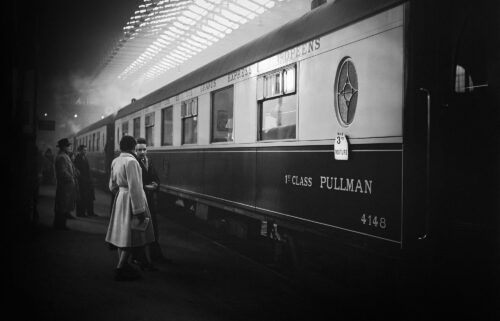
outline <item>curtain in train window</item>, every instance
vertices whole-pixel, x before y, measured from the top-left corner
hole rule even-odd
[[[172,145],[173,143],[173,108],[171,105],[170,107],[164,108],[162,111],[162,145]]]
[[[154,144],[154,123],[155,125],[154,116],[154,112],[145,115],[145,137],[147,145],[148,146],[153,146]]]
[[[181,102],[181,107],[182,131],[182,144],[197,144],[197,113],[198,115],[197,97],[192,99]]]
[[[140,117],[138,117],[133,119],[133,135],[136,139],[140,137]]]
[[[212,131],[211,136],[212,142],[230,142],[234,140],[233,131],[233,106],[234,90],[232,86],[212,93],[212,122],[211,127]]]
[[[122,137],[128,134],[128,121],[127,121],[123,123],[122,124]]]

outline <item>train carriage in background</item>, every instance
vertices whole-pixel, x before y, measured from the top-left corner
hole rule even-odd
[[[78,146],[83,145],[87,146],[87,157],[92,177],[100,186],[107,188],[109,180],[111,162],[114,156],[114,122],[115,114],[111,114],[91,125],[77,132],[74,136],[74,145],[73,150],[76,154]]]
[[[113,134],[115,151],[123,134],[146,138],[151,156],[160,175],[162,192],[194,203],[200,217],[215,208],[222,209],[229,219],[259,225],[264,222],[296,240],[310,234],[321,235],[331,245],[346,249],[357,248],[395,258],[429,258],[460,253],[489,256],[498,245],[498,211],[489,211],[488,207],[498,209],[498,107],[499,82],[498,51],[488,47],[485,29],[496,32],[490,41],[498,40],[498,29],[487,24],[496,21],[486,13],[497,12],[491,3],[481,1],[477,3],[448,1],[350,0],[340,0],[319,7],[303,16],[128,105],[117,112]],[[84,134],[102,128],[96,124]],[[480,25],[484,13],[486,24]],[[268,227],[267,233],[277,232]]]

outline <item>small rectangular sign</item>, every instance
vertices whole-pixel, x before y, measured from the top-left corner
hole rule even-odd
[[[38,120],[38,130],[54,131],[55,129],[55,120]]]
[[[334,146],[334,154],[335,160],[348,160],[348,144],[347,139],[344,133],[338,133],[335,139]]]

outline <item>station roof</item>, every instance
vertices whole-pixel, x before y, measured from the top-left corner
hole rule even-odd
[[[190,89],[217,78],[223,75],[247,66],[257,61],[264,59],[308,41],[316,37],[330,32],[362,19],[367,16],[384,10],[403,1],[400,0],[372,0],[368,1],[362,0],[339,0],[328,4],[318,10],[313,10],[299,18],[286,24],[275,30],[227,54],[181,78],[131,103],[118,111],[117,118],[122,117]]]

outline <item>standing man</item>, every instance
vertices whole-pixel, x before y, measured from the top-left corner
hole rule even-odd
[[[160,181],[151,161],[147,156],[147,141],[143,138],[137,138],[136,152],[142,171],[142,178],[143,184],[151,214],[155,238],[154,242],[149,245],[151,258],[155,262],[169,262],[171,261],[163,256],[159,242],[159,237],[157,217],[157,194],[159,190],[159,185]]]
[[[77,187],[76,176],[76,170],[69,156],[71,144],[67,138],[59,139],[57,146],[59,150],[55,160],[55,170],[57,186],[56,185],[55,207],[54,228],[59,229],[66,229],[66,219],[71,216],[70,213],[75,207],[76,191]]]
[[[95,216],[93,209],[93,201],[95,200],[95,196],[93,184],[91,179],[90,170],[89,164],[86,155],[87,151],[87,147],[84,145],[80,145],[77,150],[77,155],[76,155],[74,163],[79,172],[78,181],[79,193],[79,197],[76,203],[76,215],[80,217],[84,217],[85,213],[89,216]]]

